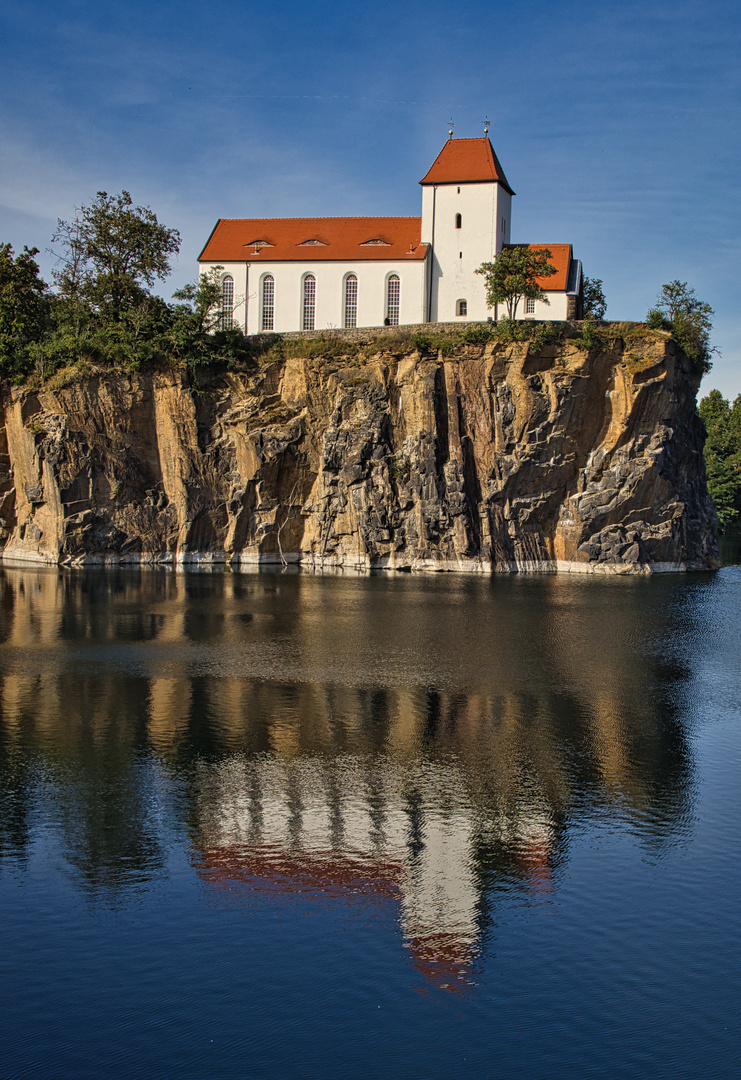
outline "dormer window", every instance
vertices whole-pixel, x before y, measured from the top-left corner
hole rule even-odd
[[[458,212],[455,217],[455,229],[461,229],[462,225],[462,215]]]
[[[275,246],[264,239],[256,239],[243,246],[247,247],[251,247],[255,249],[258,249]]]
[[[360,246],[391,246],[390,243],[380,238],[373,238],[361,243]]]
[[[302,242],[297,246],[327,246],[326,242],[320,240],[316,238],[311,238]]]

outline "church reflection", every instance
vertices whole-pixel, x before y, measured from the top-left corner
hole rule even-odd
[[[570,830],[602,822],[627,828],[655,853],[691,827],[692,767],[678,702],[692,671],[666,634],[668,606],[678,635],[683,632],[670,583],[542,580],[525,582],[318,578],[300,575],[179,574],[146,570],[75,572],[5,569],[0,574],[2,665],[0,672],[0,858],[25,859],[44,815],[52,819],[63,855],[90,896],[118,902],[165,871],[168,836],[187,828],[194,869],[209,890],[253,890],[382,907],[395,917],[414,966],[434,985],[460,991],[476,979],[477,958],[501,903],[547,903],[567,854]]]

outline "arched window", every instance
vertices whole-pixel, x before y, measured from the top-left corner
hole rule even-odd
[[[347,328],[353,328],[357,326],[357,307],[358,285],[356,274],[347,274],[345,281],[344,304],[344,326]]]
[[[394,326],[399,325],[400,309],[400,279],[398,275],[393,274],[389,276],[387,283],[387,309],[386,324]]]
[[[459,230],[462,226],[462,215],[458,212],[455,217],[455,228]]]
[[[315,277],[311,274],[307,274],[304,278],[303,283],[302,326],[302,330],[315,330],[315,309],[316,287]]]
[[[221,305],[219,321],[219,329],[224,330],[231,328],[234,323],[233,317],[234,303],[234,281],[231,275],[226,275],[222,278],[221,285]]]
[[[467,316],[467,299],[459,299],[456,303],[456,316]]]
[[[266,274],[262,281],[261,314],[261,331],[270,331],[274,330],[274,306],[275,290],[274,279],[272,275]]]

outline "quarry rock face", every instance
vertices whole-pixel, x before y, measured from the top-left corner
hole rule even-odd
[[[662,336],[614,338],[610,346],[587,350],[567,341],[537,349],[530,343],[457,345],[450,356],[379,337],[354,355],[338,356],[336,342],[326,355],[292,340],[289,358],[277,359],[248,374],[211,374],[197,386],[186,372],[98,373],[56,389],[5,391],[0,449],[0,537],[4,559],[57,563],[169,561],[296,562],[317,569],[331,567],[484,571],[559,571],[630,573],[717,567],[713,506],[707,493],[702,452],[704,431],[694,409],[698,378],[676,343]]]

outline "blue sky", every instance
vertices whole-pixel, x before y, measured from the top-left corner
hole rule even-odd
[[[725,0],[563,1],[505,5],[502,0],[381,4],[211,2],[101,4],[87,0],[28,0],[25,6],[4,1],[0,7],[0,101],[0,242],[39,247],[46,277],[52,266],[47,250],[57,217],[68,218],[98,190],[127,191],[183,234],[181,253],[165,293],[195,276],[197,256],[217,217],[420,213],[421,191],[417,183],[443,144],[451,116],[458,136],[482,135],[485,116],[492,120],[491,139],[516,194],[513,213],[513,241],[571,242],[588,275],[604,280],[610,319],[641,319],[664,281],[686,279],[716,310],[714,341],[723,350],[701,392],[717,386],[726,396],[741,393],[741,309],[739,277],[741,142],[741,35],[737,6]]]

